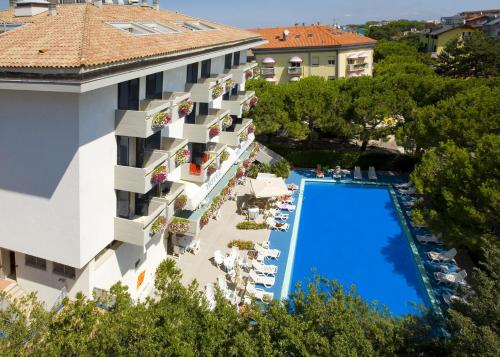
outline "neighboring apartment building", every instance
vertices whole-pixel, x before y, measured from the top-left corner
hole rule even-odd
[[[245,82],[252,74],[256,63],[247,63],[247,50],[265,43],[258,34],[159,9],[157,0],[153,5],[118,5],[95,3],[56,5],[40,0],[24,0],[8,10],[0,11],[0,24],[4,24],[0,40],[0,278],[14,279],[27,292],[36,291],[48,307],[66,290],[71,297],[80,290],[87,295],[108,290],[118,280],[127,285],[133,298],[142,298],[150,292],[156,267],[167,255],[167,241],[158,230],[180,213],[175,211],[174,202],[182,194],[187,195],[187,204],[182,214],[196,209],[210,192],[249,151],[254,134],[244,135],[252,121],[243,117],[245,107],[255,93],[245,91]],[[196,235],[199,230],[199,217],[190,218],[189,234]]]
[[[268,82],[285,83],[291,81],[296,81],[308,76],[321,76],[328,79],[372,75],[373,67],[373,48],[376,41],[370,38],[353,33],[350,33],[324,25],[300,26],[277,28],[262,28],[250,30],[261,35],[268,43],[253,49],[255,60],[260,64],[261,74]]]
[[[434,56],[440,54],[444,49],[447,43],[458,38],[462,38],[469,35],[473,32],[479,29],[467,25],[455,26],[446,25],[442,27],[423,34],[420,37],[420,44],[424,51],[433,54]]]

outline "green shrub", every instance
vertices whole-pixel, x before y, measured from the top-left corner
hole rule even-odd
[[[244,221],[237,224],[237,229],[244,230],[253,230],[266,229],[267,227],[268,226],[264,223],[261,223]]]
[[[233,240],[228,243],[228,248],[237,247],[242,250],[253,250],[254,248],[254,244],[252,241],[234,240]]]

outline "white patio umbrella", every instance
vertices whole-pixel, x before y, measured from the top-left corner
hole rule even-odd
[[[273,197],[289,195],[290,194],[286,184],[282,178],[263,178],[261,179],[251,179],[250,181],[251,191],[255,198],[269,198]]]

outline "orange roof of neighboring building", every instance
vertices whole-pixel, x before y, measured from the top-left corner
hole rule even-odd
[[[12,9],[0,10],[0,22],[15,23],[29,23],[28,25],[0,34],[0,67],[38,67],[43,68],[66,67],[89,67],[165,55],[176,54],[183,52],[248,41],[256,41],[260,39],[258,34],[164,10],[155,10],[150,7],[127,5],[104,5],[99,7],[89,3],[85,4],[57,5],[57,15],[51,16],[46,12],[30,17],[16,17]],[[178,33],[159,34],[136,36],[108,24],[105,22],[133,22],[146,21],[159,23],[178,31]],[[192,31],[174,23],[176,21],[201,21],[217,29],[207,31]]]
[[[260,34],[268,43],[257,48],[260,49],[300,48],[308,47],[322,47],[345,46],[354,45],[375,44],[376,40],[358,34],[341,31],[330,26],[322,25],[314,26],[301,26],[251,29],[250,31]],[[286,29],[290,32],[285,41],[283,34]]]

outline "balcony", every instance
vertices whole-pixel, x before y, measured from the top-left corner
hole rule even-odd
[[[201,156],[201,162],[198,164],[196,164],[197,159],[192,159],[190,163],[183,164],[181,170],[181,176],[182,180],[190,181],[197,183],[205,183],[209,178],[211,176],[208,172],[208,167],[216,161],[217,155],[213,152],[205,151]]]
[[[146,138],[163,128],[160,126],[153,126],[153,118],[158,114],[162,112],[171,116],[172,114],[170,109],[171,103],[169,100],[144,100],[140,102],[139,110],[116,110],[115,115],[116,135],[133,137]]]
[[[351,72],[362,71],[363,71],[368,68],[368,63],[357,63],[353,64],[347,64],[347,71]]]
[[[238,147],[240,144],[240,134],[247,130],[250,125],[254,120],[246,118],[243,119],[241,124],[234,125],[234,129],[230,131],[222,131],[220,134],[220,143],[225,144],[232,147]]]
[[[288,67],[288,73],[289,75],[300,76],[303,74],[303,68],[301,67]]]
[[[180,118],[179,112],[178,111],[178,107],[181,102],[190,100],[191,94],[188,92],[163,92],[162,97],[163,100],[167,100],[170,102],[172,119],[172,123],[173,123]]]
[[[207,146],[207,147],[206,151],[210,153],[214,153],[217,157],[226,149],[227,145],[228,144],[220,143],[209,143]]]
[[[162,138],[160,146],[160,150],[167,152],[169,157],[168,162],[168,172],[173,172],[177,166],[176,163],[176,155],[178,151],[185,147],[188,143],[187,139],[163,138]]]
[[[222,100],[221,108],[230,110],[230,114],[241,118],[243,114],[243,107],[246,102],[256,95],[254,91],[246,91],[244,92],[238,92],[238,94],[230,96],[228,100]]]
[[[210,127],[214,125],[219,125],[220,120],[225,116],[229,114],[229,110],[209,109],[208,115],[200,115],[196,117],[194,123],[185,123],[183,133],[184,131],[184,137],[188,139],[191,142],[201,143],[205,143],[218,140],[218,136],[210,138],[209,133]]]
[[[153,198],[149,204],[147,211],[147,215],[143,216],[134,216],[130,219],[115,217],[114,222],[115,240],[135,245],[144,247],[151,238],[152,237],[151,228],[155,220],[160,216],[165,215],[166,203],[165,199]]]
[[[258,62],[250,62],[252,63],[239,64],[241,65],[233,66],[229,71],[228,69],[228,73],[232,75],[232,78],[235,83],[240,84],[244,83],[247,79],[246,76],[246,72],[251,70],[252,74],[253,75],[249,78],[252,78],[254,74],[253,73],[254,68],[258,67]]]
[[[186,91],[191,93],[191,99],[195,102],[208,103],[213,101],[212,91],[215,86],[219,84],[225,85],[225,82],[233,76],[229,73],[224,74],[216,75],[212,75],[208,78],[200,78],[197,83],[188,83],[186,86]]]
[[[154,185],[151,180],[154,169],[163,164],[168,160],[169,154],[168,152],[160,150],[145,151],[144,164],[140,167],[116,165],[115,168],[115,189],[120,190],[144,194],[148,192]]]
[[[275,68],[273,67],[265,67],[261,68],[261,75],[266,76],[274,76],[275,74]]]

